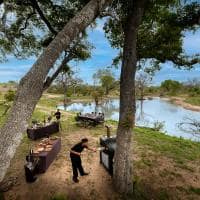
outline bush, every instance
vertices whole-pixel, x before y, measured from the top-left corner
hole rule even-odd
[[[162,91],[167,93],[171,95],[173,95],[177,93],[177,92],[181,90],[182,86],[182,84],[180,82],[172,80],[165,80],[165,81],[161,83],[161,87]]]
[[[9,90],[4,96],[4,97],[7,102],[11,102],[14,101],[15,95],[15,91],[11,90]]]
[[[163,130],[165,126],[165,122],[163,122],[155,121],[153,124],[153,130],[158,131],[162,131]]]

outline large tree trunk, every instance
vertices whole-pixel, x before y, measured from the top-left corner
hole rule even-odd
[[[142,18],[145,4],[145,0],[135,0],[128,9],[130,9],[124,29],[125,38],[123,52],[123,59],[121,72],[120,83],[120,114],[118,127],[117,134],[117,146],[115,155],[114,160],[114,184],[117,190],[121,193],[125,195],[129,194],[133,192],[133,175],[132,171],[133,165],[132,159],[133,157],[132,144],[133,146],[132,139],[134,122],[135,114],[135,77],[137,60],[136,51],[137,30]]]
[[[22,133],[25,132],[28,125],[28,121],[32,114],[36,105],[42,94],[43,90],[43,84],[48,73],[51,67],[52,67],[59,56],[69,45],[78,35],[81,32],[98,16],[101,10],[111,3],[111,0],[91,0],[73,19],[68,22],[61,32],[59,32],[55,38],[45,50],[35,63],[30,70],[21,80],[18,87],[16,98],[10,113],[7,121],[0,131],[0,182],[2,181],[7,169],[19,143],[22,137]]]

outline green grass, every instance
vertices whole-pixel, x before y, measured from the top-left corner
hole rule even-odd
[[[200,195],[200,188],[196,188],[191,186],[189,189],[189,191],[194,193],[198,195]]]
[[[48,115],[48,114],[45,113],[40,110],[41,109],[36,108],[33,113],[32,118],[33,119],[38,120],[36,121],[41,121],[41,122],[45,120],[43,119],[47,119]]]
[[[200,96],[195,96],[197,97],[190,97],[186,98],[185,102],[193,105],[200,106]]]
[[[7,117],[7,115],[2,116],[2,115],[4,112],[6,108],[6,106],[2,105],[0,105],[0,127],[3,125]]]
[[[173,159],[179,164],[183,165],[182,164],[189,160],[191,161],[200,159],[200,144],[199,142],[195,142],[188,140],[180,138],[170,136],[153,130],[149,128],[142,128],[137,127],[136,129],[135,127],[135,133],[134,137],[137,144],[143,148],[151,150],[159,154],[163,154],[163,155]]]
[[[43,96],[38,103],[39,106],[50,107],[51,107],[55,108],[59,103],[63,102],[63,97],[58,97],[48,98],[45,96]]]
[[[67,199],[66,195],[62,194],[55,194],[54,196],[49,199],[52,200],[67,200]]]

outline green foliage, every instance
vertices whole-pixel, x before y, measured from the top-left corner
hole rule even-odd
[[[92,90],[91,94],[94,100],[96,105],[98,105],[100,100],[103,96],[104,92],[102,88],[100,87],[95,87],[93,91]]]
[[[145,68],[145,71],[152,73],[156,70],[160,70],[161,66],[160,64],[168,61],[174,62],[175,66],[190,68],[196,63],[199,63],[199,56],[197,55],[190,56],[186,55],[183,46],[183,40],[184,34],[183,30],[187,29],[191,29],[195,30],[200,27],[197,21],[199,14],[199,3],[192,3],[192,2],[185,4],[182,2],[178,5],[178,1],[174,0],[166,1],[158,1],[150,1],[146,6],[146,10],[141,24],[138,31],[137,46],[137,52],[138,64],[138,68]],[[124,21],[128,13],[129,3],[131,1],[125,1],[122,0],[118,1],[114,1],[113,6],[113,13],[112,17],[108,18],[104,28],[106,35],[110,42],[112,47],[122,49],[124,41],[124,34],[123,32],[126,25]],[[114,65],[118,65],[122,58],[121,51],[116,59],[112,60]],[[150,63],[150,67],[146,67],[146,62]]]
[[[112,70],[106,69],[101,69],[97,71],[93,76],[93,78],[96,82],[97,79],[101,85],[105,90],[105,94],[108,95],[110,90],[114,88],[115,84],[115,80],[114,76],[111,71]]]
[[[10,90],[4,95],[4,100],[5,98],[6,102],[10,102],[14,101],[15,95],[15,91],[11,90]]]
[[[48,200],[67,200],[67,199],[66,195],[62,194],[57,194],[55,195]]]
[[[166,80],[161,83],[161,88],[163,91],[164,92],[170,94],[175,94],[181,89],[182,85],[180,82],[172,80]]]
[[[195,96],[200,95],[200,86],[195,86],[191,87],[188,89],[190,96],[194,97]]]
[[[200,188],[196,188],[191,186],[189,189],[189,191],[194,193],[198,195],[200,195]]]
[[[185,102],[196,106],[200,106],[200,96],[195,96],[197,97],[190,97],[186,98]]]
[[[162,131],[165,125],[165,122],[163,122],[155,121],[153,124],[153,130],[158,131]]]
[[[0,35],[0,61],[6,60],[7,56],[11,54],[18,58],[26,58],[32,56],[38,56],[49,44],[55,37],[59,31],[61,31],[66,24],[70,19],[76,15],[76,13],[89,1],[76,1],[72,0],[59,2],[55,1],[37,1],[33,0],[29,1],[28,0],[20,1],[9,0],[7,1],[3,1],[2,5],[4,9],[2,9],[2,13],[0,21],[1,26]],[[87,35],[85,31],[82,32],[82,37],[78,39],[71,44],[70,49],[75,45],[77,47],[73,47],[73,59],[78,60],[85,60],[90,57],[90,51],[92,47],[86,39]],[[12,15],[14,17],[9,17]]]

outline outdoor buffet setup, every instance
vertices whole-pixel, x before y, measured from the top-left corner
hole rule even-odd
[[[48,168],[54,160],[59,152],[61,148],[61,139],[57,137],[54,137],[50,138],[46,138],[41,141],[37,146],[30,151],[29,155],[26,156],[26,160],[27,162],[24,167],[25,169],[25,174],[27,182],[34,182],[36,178],[35,177],[36,174],[45,173]]]
[[[91,113],[86,113],[84,114],[80,113],[79,112],[75,118],[76,121],[81,123],[85,125],[83,126],[86,127],[90,125],[95,126],[97,126],[99,124],[103,124],[104,122],[104,113],[99,113],[93,112]]]
[[[31,140],[35,140],[45,137],[47,137],[52,134],[55,133],[59,132],[59,122],[52,122],[52,123],[44,125],[38,124],[34,124],[32,127],[27,129],[27,134],[28,138],[33,139]]]

